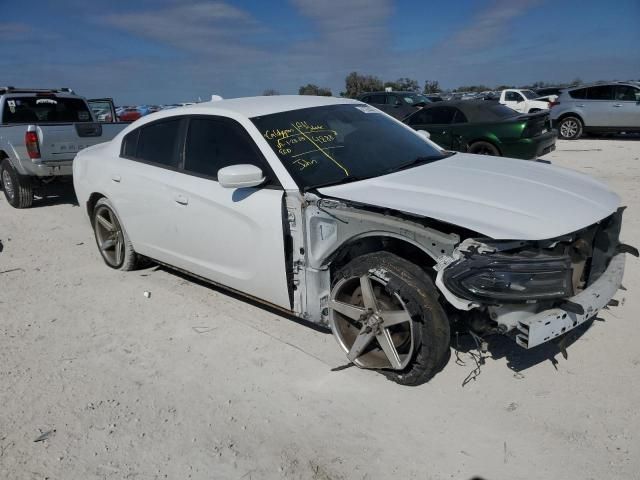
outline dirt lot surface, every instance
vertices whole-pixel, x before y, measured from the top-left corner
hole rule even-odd
[[[331,336],[162,268],[121,274],[107,268],[100,258],[86,217],[70,196],[43,200],[30,210],[16,211],[0,199],[0,417],[0,479],[82,480],[93,479],[465,479],[635,479],[640,473],[640,261],[628,256],[624,290],[617,293],[622,305],[606,311],[568,347],[566,360],[554,344],[526,352],[504,338],[492,339],[490,354],[475,380],[461,386],[476,364],[463,348],[430,383],[413,389],[396,385],[375,372],[351,368],[331,370],[347,363]],[[628,206],[622,238],[640,247],[640,140],[591,139],[558,143],[557,151],[546,157],[554,163],[597,176],[617,191]]]

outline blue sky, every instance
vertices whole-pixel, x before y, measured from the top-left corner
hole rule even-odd
[[[441,86],[450,88],[470,84],[524,84],[539,80],[561,82],[579,77],[586,81],[605,79],[640,79],[640,0],[618,0],[606,2],[585,0],[335,0],[212,1],[208,0],[33,0],[27,3],[1,0],[3,13],[0,23],[0,84],[27,86],[69,86],[87,97],[113,96],[117,103],[169,103],[209,97],[213,93],[228,97],[258,95],[270,87],[284,93],[296,93],[299,86],[310,82],[331,88],[336,96],[344,87],[344,77],[352,71],[377,75],[386,81],[408,76],[419,81],[438,80]]]

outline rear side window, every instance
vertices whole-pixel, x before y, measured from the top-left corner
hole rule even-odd
[[[181,119],[161,121],[138,128],[139,131],[133,158],[147,162],[175,168],[178,166],[178,142]],[[129,147],[129,143],[127,140],[123,145],[123,149]],[[133,145],[133,136],[130,143]]]
[[[569,91],[569,94],[572,98],[577,99],[586,99],[587,95],[587,88],[580,88],[582,89],[578,89]]]
[[[410,119],[410,125],[433,124],[448,124],[452,123],[458,109],[451,107],[434,107],[432,108],[425,108],[413,115]]]
[[[218,170],[228,166],[240,164],[251,164],[260,167],[267,176],[269,177],[265,164],[257,150],[254,142],[243,127],[233,121],[219,118],[196,118],[190,120],[186,139],[184,171],[217,179]]]
[[[513,91],[508,91],[505,96],[505,100],[508,101],[513,101],[520,102],[524,100],[524,99],[520,93]]]
[[[369,103],[374,104],[385,104],[385,95],[373,95],[369,97]]]
[[[609,85],[600,85],[602,86],[589,87],[587,94],[587,99],[592,100],[613,100],[613,86]]]
[[[121,151],[121,155],[125,157],[134,158],[136,155],[137,145],[140,129],[136,129],[128,134],[123,139]]]
[[[452,124],[453,123],[467,123],[468,120],[462,111],[458,109],[455,109],[455,112],[453,120]]]
[[[6,124],[19,123],[53,123],[76,122],[91,122],[92,118],[85,101],[79,98],[72,98],[58,97],[54,95],[48,95],[44,96],[22,97],[12,97],[5,100],[3,107],[3,115],[2,122]]]

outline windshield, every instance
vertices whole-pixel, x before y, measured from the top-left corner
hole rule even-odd
[[[6,100],[3,109],[2,123],[48,123],[71,122],[90,122],[92,119],[85,101],[79,98],[64,98],[53,95],[45,96],[19,97],[11,97]]]
[[[408,95],[402,95],[403,100],[407,103],[412,105],[421,103],[428,104],[426,103],[431,103],[430,99],[420,94],[410,94]]]
[[[440,159],[446,156],[442,151],[433,146],[407,127],[402,125],[370,106],[349,104],[308,108],[252,118],[252,121],[277,155],[299,186],[304,189],[341,183],[379,176],[416,164]]]
[[[539,95],[534,92],[531,90],[521,90],[522,94],[528,99],[534,99],[539,98]]]

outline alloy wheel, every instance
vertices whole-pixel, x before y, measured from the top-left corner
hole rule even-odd
[[[560,132],[563,137],[567,138],[571,138],[575,136],[579,130],[579,126],[575,120],[570,119],[563,122],[560,128]]]
[[[384,281],[367,273],[359,277],[344,278],[338,281],[332,290],[329,306],[330,310],[330,324],[333,332],[349,360],[361,368],[382,368],[400,370],[406,368],[412,358],[414,350],[414,336],[413,321],[403,301],[397,293],[391,294],[386,291]]]
[[[111,266],[117,268],[121,266],[124,260],[125,248],[123,231],[115,215],[112,210],[105,206],[100,206],[96,211],[94,219],[94,228],[97,242],[101,253],[106,262]]]
[[[3,187],[4,191],[8,198],[13,199],[15,194],[15,190],[9,171],[5,169],[2,172],[2,179]]]

